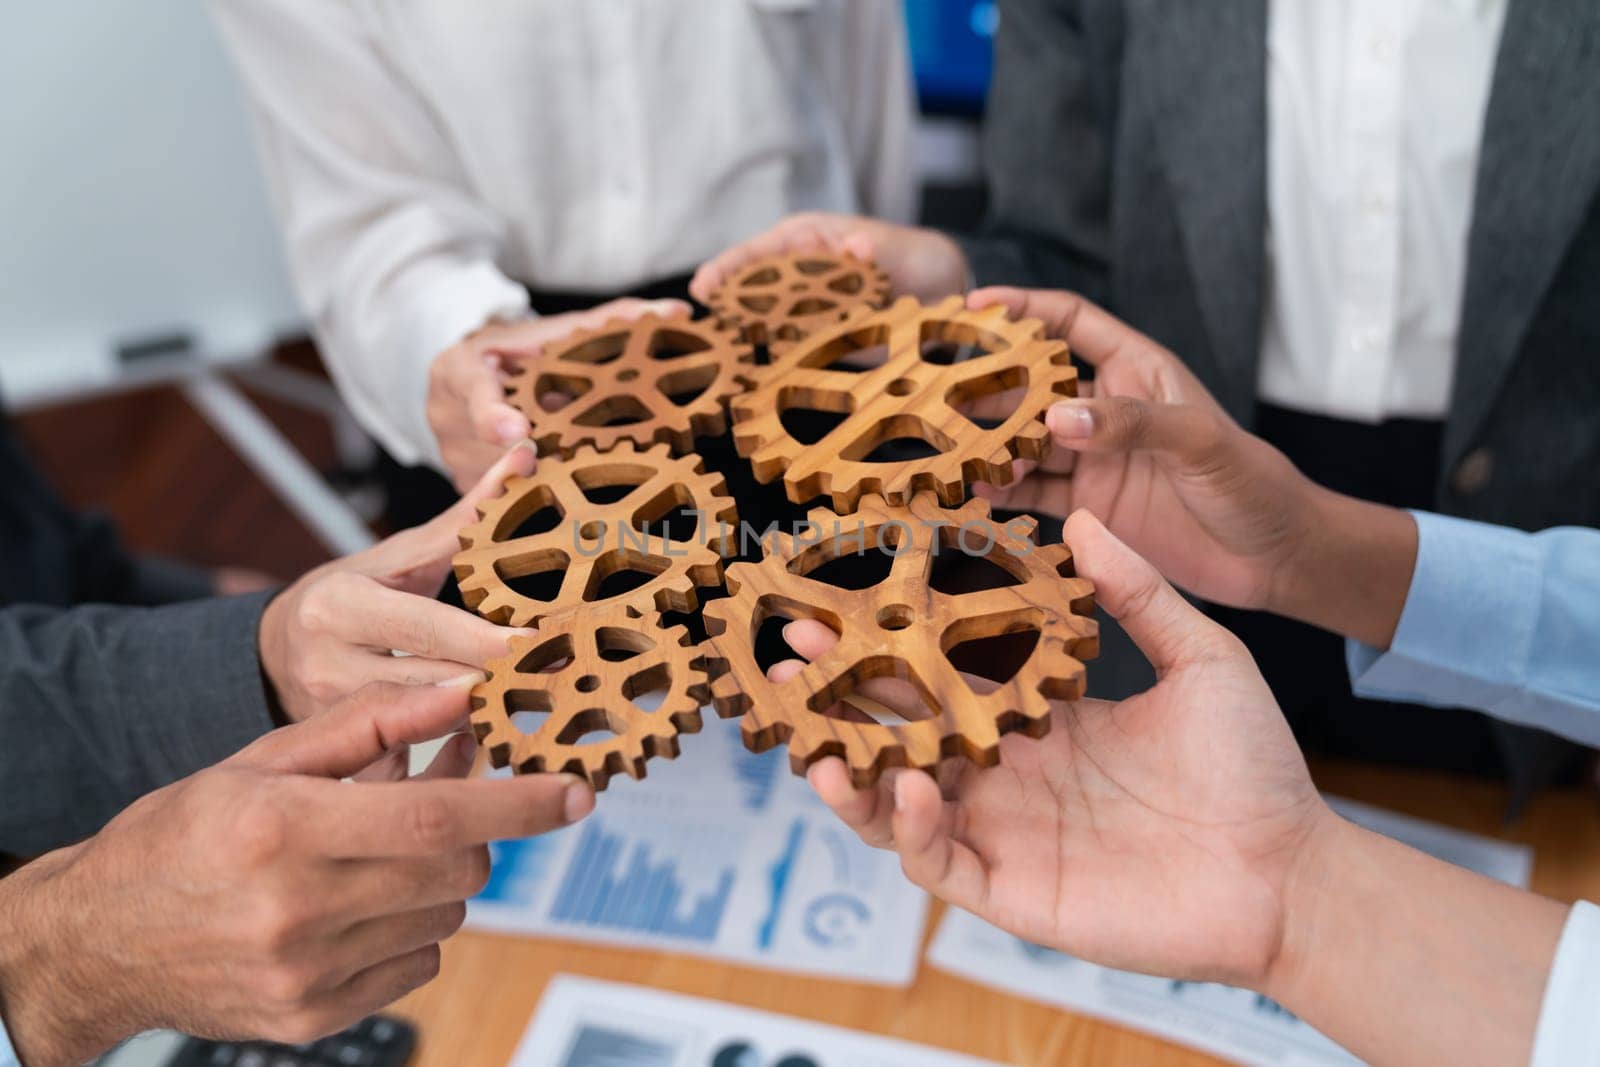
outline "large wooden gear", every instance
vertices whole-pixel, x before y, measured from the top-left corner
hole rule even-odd
[[[646,775],[646,761],[655,757],[673,758],[679,754],[678,734],[698,732],[702,724],[700,711],[709,694],[702,656],[684,627],[657,628],[624,607],[593,613],[574,613],[549,621],[535,636],[513,638],[508,656],[488,664],[488,680],[473,688],[471,722],[474,733],[495,767],[511,767],[515,773],[568,773],[585,777],[597,791],[604,789],[612,775],[623,774],[638,780]],[[543,713],[546,717],[531,733],[520,729],[514,716],[522,712]]]
[[[714,436],[726,431],[725,403],[746,387],[748,367],[754,360],[754,347],[740,341],[735,331],[706,320],[692,321],[686,311],[665,318],[651,313],[635,320],[615,319],[597,328],[576,332],[558,344],[547,345],[537,362],[520,366],[508,380],[508,400],[528,417],[539,453],[569,456],[585,444],[603,452],[624,441],[641,448],[664,442],[678,455],[691,452],[695,436]],[[553,396],[566,401],[552,411],[543,402]]]
[[[953,510],[942,508],[933,493],[920,493],[903,509],[875,497],[863,499],[858,513],[845,519],[820,508],[811,512],[808,532],[770,538],[762,562],[733,564],[726,575],[731,597],[706,603],[702,613],[714,648],[712,699],[720,716],[741,716],[746,745],[758,753],[786,741],[796,774],[825,756],[842,756],[857,788],[869,786],[889,767],[932,769],[941,759],[963,755],[982,767],[996,764],[1000,736],[1015,731],[1038,737],[1049,728],[1049,701],[1081,698],[1086,671],[1081,661],[1099,650],[1091,584],[1074,576],[1068,548],[1033,544],[1031,518],[1000,525],[980,499]],[[820,620],[840,635],[836,646],[784,682],[771,681],[752,652],[757,630],[771,617]],[[951,663],[947,653],[964,642],[1028,631],[1038,634],[1033,651],[1014,676],[987,692],[978,692]],[[932,712],[929,718],[892,724],[850,721],[826,713],[844,699],[860,706],[858,688],[881,676],[907,679]],[[967,551],[1005,570],[1018,584],[961,594],[942,593],[929,585],[933,562],[939,551]],[[807,575],[841,554],[888,550],[895,556],[887,579],[864,589],[842,589]]]
[[[746,341],[779,350],[845,318],[860,307],[883,308],[891,295],[887,275],[874,264],[842,253],[817,251],[766,258],[740,268],[710,297],[708,306],[719,322],[738,328]]]
[[[606,453],[583,446],[570,459],[542,458],[534,475],[509,479],[501,496],[479,504],[480,520],[460,531],[461,549],[452,562],[466,604],[494,623],[526,627],[569,610],[619,606],[644,616],[656,611],[691,611],[698,605],[697,589],[721,583],[724,559],[737,552],[737,511],[720,475],[705,472],[698,456],[673,457],[666,443],[642,450],[624,442]],[[693,510],[698,527],[690,541],[676,540],[649,526],[681,507]],[[510,581],[560,571],[559,589],[546,601],[515,590]],[[615,595],[605,595],[605,579],[624,570],[645,576],[641,584]],[[517,533],[524,522],[553,514],[555,520],[529,532]],[[623,490],[619,499],[597,504],[587,494]]]
[[[1065,343],[1045,339],[1043,325],[1036,320],[1009,321],[1000,306],[969,312],[959,296],[928,308],[908,296],[881,312],[866,308],[792,346],[756,372],[756,387],[732,400],[735,446],[751,460],[757,479],[766,483],[782,476],[788,498],[799,504],[821,495],[830,496],[836,510],[848,513],[865,493],[902,505],[921,489],[933,490],[945,505],[959,504],[974,481],[1003,486],[1013,481],[1013,459],[1042,460],[1050,444],[1043,417],[1050,404],[1076,393],[1076,375]],[[812,444],[796,440],[784,425],[784,413],[798,409],[844,414],[843,420]],[[1023,393],[1012,411],[994,426],[981,425],[960,411],[962,406],[1013,389]],[[930,446],[934,455],[880,462],[870,458],[881,444],[911,438]],[[979,354],[959,362],[941,363],[925,358],[924,345],[968,346]],[[876,366],[854,372],[841,369],[852,356],[877,350],[886,354]]]

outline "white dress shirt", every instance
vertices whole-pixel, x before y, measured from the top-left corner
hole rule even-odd
[[[683,272],[794,211],[821,208],[908,220],[916,205],[911,163],[912,89],[899,0],[214,0],[214,9],[251,96],[269,185],[286,237],[292,274],[326,360],[355,414],[399,460],[438,462],[424,410],[428,366],[439,352],[487,321],[526,313],[524,285],[559,291],[614,292]]]
[[[1481,135],[1508,0],[1271,0],[1268,45],[1268,275],[1258,387],[1262,400],[1289,408],[1370,423],[1393,417],[1441,418],[1450,404]]]
[[[1597,1067],[1600,1063],[1600,991],[1600,909],[1591,903],[1580,901],[1572,909],[1558,945],[1543,999],[1530,1063],[1532,1067]]]

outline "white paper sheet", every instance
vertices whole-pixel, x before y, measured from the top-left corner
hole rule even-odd
[[[1000,1065],[927,1047],[707,1000],[632,986],[561,975],[552,980],[513,1060],[512,1067],[996,1067]]]
[[[469,925],[477,928],[675,950],[773,968],[885,984],[908,985],[914,975],[927,906],[926,896],[904,880],[894,855],[867,848],[818,801],[803,779],[791,775],[782,749],[755,756],[743,749],[737,723],[718,720],[708,709],[704,732],[681,739],[683,755],[676,761],[651,760],[644,782],[615,777],[586,821],[557,833],[495,845],[492,881],[469,907]]]
[[[1218,985],[1174,981],[1108,969],[1026,943],[963,911],[949,910],[929,951],[929,962],[938,968],[1012,993],[1106,1019],[1254,1067],[1319,1067],[1355,1064],[1359,1061],[1276,1003],[1250,991]],[[1329,798],[1331,805],[1348,819],[1446,860],[1523,888],[1528,884],[1533,851],[1342,799]]]

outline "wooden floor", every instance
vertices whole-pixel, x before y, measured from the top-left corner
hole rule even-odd
[[[31,410],[17,417],[20,433],[31,454],[66,498],[75,505],[107,512],[118,521],[129,546],[209,566],[242,566],[288,580],[329,557],[323,546],[172,386],[164,386]],[[335,461],[334,444],[325,420],[272,399],[251,394],[262,411],[316,467],[323,470]]]

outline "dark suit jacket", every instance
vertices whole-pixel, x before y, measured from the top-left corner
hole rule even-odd
[[[132,800],[229,755],[272,727],[255,644],[259,620],[269,594],[198,600],[158,607],[125,606],[203,595],[210,584],[187,568],[162,566],[124,552],[109,521],[73,512],[58,498],[29,462],[0,414],[0,854],[27,857],[91,834]]]
[[[978,281],[1076,289],[1103,304],[1178,352],[1243,424],[1252,425],[1260,343],[1266,238],[1266,0],[1010,0],[1004,3],[984,139],[992,210],[984,233],[966,245]],[[1435,510],[1531,530],[1562,524],[1600,525],[1600,4],[1592,0],[1511,0],[1488,107],[1471,235],[1457,370]]]
[[[258,623],[269,593],[148,608],[90,605],[68,608],[19,605],[0,607],[0,853],[27,857],[92,834],[126,805],[146,793],[217,762],[273,728],[255,645]]]

